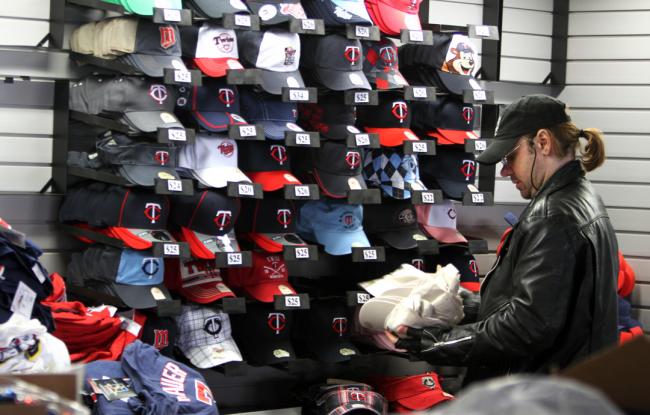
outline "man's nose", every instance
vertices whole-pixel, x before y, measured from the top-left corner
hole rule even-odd
[[[507,177],[513,174],[513,172],[509,165],[503,165],[503,163],[500,171],[500,175],[503,177]]]

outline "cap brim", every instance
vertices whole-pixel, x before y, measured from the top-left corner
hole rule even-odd
[[[437,129],[436,131],[428,132],[427,135],[431,137],[436,138],[437,144],[444,145],[451,145],[456,144],[463,145],[467,139],[477,139],[478,137],[473,131],[455,130],[451,130]]]
[[[212,132],[223,132],[228,130],[231,125],[238,125],[245,124],[245,122],[241,122],[234,119],[230,113],[220,112],[200,112],[195,110],[190,112],[193,117],[201,127]],[[234,114],[238,117],[241,118],[238,114]]]
[[[171,294],[163,284],[147,285],[129,285],[116,283],[112,283],[111,287],[119,297],[129,308],[140,309],[155,308],[158,300],[172,300]],[[153,294],[155,290],[157,294]]]
[[[418,228],[406,228],[388,232],[384,232],[376,234],[377,237],[392,247],[401,250],[417,248],[417,240],[424,240],[428,239]]]
[[[397,402],[404,407],[412,411],[421,411],[429,409],[438,404],[445,401],[454,399],[453,396],[444,396],[441,390],[436,389],[431,391],[416,394],[403,398],[398,399]]]
[[[179,69],[183,69],[187,70],[187,68],[180,57],[165,55],[150,55],[133,53],[129,55],[131,62],[147,76],[156,77],[164,77],[164,68]]]
[[[250,14],[250,12],[243,3],[236,1],[221,1],[207,0],[203,1],[199,0],[193,0],[192,3],[197,7],[208,17],[218,19],[222,18],[224,13],[245,13]],[[240,4],[245,8],[234,7],[234,5],[238,3],[242,3]]]
[[[344,255],[351,254],[352,250],[351,247],[370,247],[371,245],[362,228],[356,231],[340,232],[334,231],[327,229],[317,229],[314,235],[319,243],[324,246],[324,251],[332,255]]]
[[[493,139],[487,149],[478,155],[475,159],[480,163],[490,165],[498,163],[508,152],[512,150],[518,141],[518,137],[512,137],[510,138],[498,138]]]
[[[253,182],[261,184],[263,191],[273,191],[281,189],[286,185],[296,184],[298,185],[302,184],[295,176],[288,171],[271,171],[267,172],[250,172],[247,174]]]
[[[107,235],[121,240],[128,247],[137,250],[142,250],[151,248],[154,242],[158,242],[162,243],[167,242],[175,242],[175,240],[167,230],[163,229],[158,230],[146,229],[140,229],[120,227],[109,227],[105,230]]]
[[[421,30],[421,26],[418,14],[410,14],[393,7],[386,3],[378,0],[377,3],[366,3],[371,5],[375,16],[380,21],[377,22],[384,32],[388,34],[399,35],[401,29],[417,30]]]
[[[331,343],[325,342],[314,343],[309,346],[316,355],[319,361],[327,363],[337,363],[347,361],[353,356],[360,354],[356,346],[349,341],[343,339],[342,341],[332,342]]]
[[[192,170],[192,175],[203,184],[209,187],[218,188],[222,188],[227,186],[228,182],[246,182],[251,183],[251,179],[240,170],[234,167],[213,167],[211,168]]]
[[[210,77],[221,77],[226,76],[228,69],[243,69],[243,67],[237,59],[229,58],[194,58],[193,61],[201,71],[201,72]]]
[[[345,198],[350,190],[367,189],[367,185],[361,174],[353,176],[338,175],[323,171],[313,168],[312,173],[318,184],[325,194],[331,197]]]
[[[284,140],[284,133],[287,131],[294,131],[301,132],[305,130],[297,126],[293,120],[281,121],[271,121],[268,120],[264,121],[260,121],[263,127],[265,136],[270,139],[277,140]],[[293,124],[293,128],[289,128],[288,124]]]
[[[244,289],[248,294],[258,301],[266,303],[270,303],[274,301],[274,295],[294,295],[298,292],[286,281],[280,281],[278,282],[267,282],[254,285],[245,286]]]
[[[189,359],[192,364],[199,368],[204,369],[210,368],[234,361],[242,361],[243,359],[241,353],[233,339],[227,339],[218,344],[206,345],[189,349],[191,350],[184,351],[185,356]]]
[[[460,286],[464,288],[473,292],[479,292],[480,290],[480,282],[460,282]]]
[[[131,111],[123,114],[123,116],[127,122],[138,130],[149,133],[156,132],[158,128],[184,128],[183,126],[173,113],[162,111]],[[165,119],[174,121],[167,122]]]
[[[220,236],[216,235],[208,235],[200,233],[184,227],[181,227],[181,233],[183,238],[189,245],[192,255],[198,258],[205,259],[214,259],[216,253],[235,252],[241,251],[239,245],[236,239],[234,230]]]
[[[305,88],[305,83],[299,71],[287,72],[279,72],[261,69],[260,71],[261,75],[261,87],[267,92],[276,95],[282,94],[282,87],[295,88]]]
[[[386,319],[387,317],[398,303],[398,301],[393,299],[378,297],[371,299],[365,303],[364,303],[359,312],[359,323],[365,328],[381,332],[386,331]]]
[[[473,182],[460,182],[452,180],[436,178],[437,183],[447,198],[457,200],[461,200],[463,193],[469,191],[467,187],[468,184],[473,184]]]
[[[361,132],[357,127],[352,124],[322,124],[319,132],[321,136],[332,139],[337,140],[346,140],[349,134],[355,134],[351,129],[356,129],[358,134]]]
[[[402,145],[404,141],[414,141],[419,139],[415,133],[408,128],[387,128],[367,127],[363,128],[369,133],[375,133],[379,135],[380,144],[383,146],[393,147]]]
[[[283,251],[284,246],[303,246],[308,245],[297,234],[293,233],[280,234],[264,233],[249,233],[248,237],[260,247],[268,252],[274,253],[278,253]]]
[[[438,78],[442,84],[441,86],[445,88],[451,93],[457,95],[462,95],[464,90],[472,90],[474,89],[471,84],[470,81],[472,77],[468,75],[462,75],[446,72],[436,68],[436,73]]]
[[[339,91],[353,89],[362,89],[371,90],[372,88],[368,80],[362,70],[354,71],[339,71],[321,68],[316,68],[315,72],[322,84],[330,89]]]
[[[119,174],[130,182],[136,185],[151,187],[155,185],[155,179],[179,179],[179,176],[175,169],[171,167],[148,166],[140,165],[122,165],[118,167]]]
[[[398,70],[393,69],[390,72],[376,71],[367,74],[368,80],[376,85],[376,89],[381,90],[395,89],[402,88],[409,85],[408,81],[404,77]]]
[[[428,225],[420,224],[421,228],[430,236],[440,242],[445,243],[467,243],[467,240],[457,229],[440,227],[436,227]]]
[[[230,297],[235,297],[235,294],[228,288],[227,288],[223,282],[206,282],[208,283],[199,284],[188,287],[182,287],[182,284],[178,289],[179,293],[188,300],[201,304],[208,304],[223,298]],[[225,288],[219,288],[220,285]]]
[[[384,193],[393,198],[398,199],[409,199],[412,195],[411,191],[421,191],[428,190],[426,186],[420,180],[416,180],[418,181],[406,182],[403,184],[409,186],[405,188],[396,187],[391,184],[381,184],[380,187]],[[401,190],[401,194],[397,194],[396,189]]]

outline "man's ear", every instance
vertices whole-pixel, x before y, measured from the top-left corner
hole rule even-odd
[[[553,142],[550,131],[547,128],[538,130],[534,141],[536,149],[542,153],[542,154],[547,156],[553,154]]]

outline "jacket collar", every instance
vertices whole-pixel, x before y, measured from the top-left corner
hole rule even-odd
[[[561,167],[544,183],[534,198],[535,199],[548,195],[572,183],[573,183],[585,174],[585,173],[579,160],[572,160]]]

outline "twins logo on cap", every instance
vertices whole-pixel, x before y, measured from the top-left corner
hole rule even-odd
[[[285,329],[286,325],[286,317],[284,313],[273,312],[275,313],[269,313],[267,319],[267,323],[269,328],[275,332],[275,334],[278,334]]]
[[[424,263],[423,259],[419,258],[415,258],[411,260],[411,265],[412,265],[419,270],[423,270],[424,268]]]
[[[229,226],[231,224],[232,212],[229,210],[218,210],[213,220],[216,225],[219,226],[220,231],[224,230],[224,228]]]
[[[221,319],[217,316],[213,316],[206,319],[205,318],[203,330],[210,335],[216,338],[222,330],[222,324]]]
[[[158,219],[160,219],[162,210],[161,205],[157,203],[146,203],[144,213],[146,217],[150,220],[151,224],[155,224]]]
[[[422,385],[428,388],[433,389],[436,387],[436,384],[433,378],[429,376],[424,376],[426,377],[422,377]]]
[[[392,113],[394,117],[398,119],[400,123],[403,123],[406,118],[407,118],[408,114],[408,108],[406,103],[402,101],[396,101],[392,103],[391,109],[391,113]]]
[[[360,153],[356,151],[348,151],[345,156],[345,160],[348,166],[350,166],[350,169],[354,169],[358,167],[360,165],[361,159]]]
[[[476,168],[475,164],[477,163],[473,160],[464,159],[463,162],[461,169],[461,172],[464,176],[466,181],[470,181],[470,180],[474,175]]]
[[[381,58],[387,66],[392,66],[396,61],[396,50],[391,46],[388,46],[380,48],[380,52],[379,54]]]
[[[161,105],[165,102],[168,97],[167,89],[166,86],[159,84],[152,84],[149,89],[149,96],[157,102],[157,103]]]
[[[469,268],[472,273],[476,276],[478,276],[479,272],[477,264],[475,260],[474,259],[470,259],[469,262]]]
[[[263,272],[267,278],[272,279],[286,279],[287,271],[285,262],[281,260],[280,256],[274,255],[270,255],[265,258],[267,264],[263,266]]]
[[[345,59],[349,61],[352,64],[356,63],[360,58],[361,54],[360,52],[360,48],[357,46],[348,46],[345,48],[344,55]]]
[[[340,336],[341,336],[348,331],[348,319],[345,317],[334,317],[332,320],[332,330]]]
[[[224,140],[217,147],[220,153],[221,154],[226,157],[232,157],[234,153],[234,149],[235,149],[234,145],[231,141]]]
[[[275,160],[281,165],[283,165],[285,161],[286,162],[288,158],[286,148],[282,145],[271,145],[270,148],[270,153],[271,157]]]
[[[159,26],[160,36],[160,46],[165,49],[169,49],[171,47],[176,44],[176,38],[174,28],[171,26]]]
[[[152,257],[147,257],[142,259],[141,265],[141,269],[150,279],[159,271],[160,265],[158,258]]]
[[[212,38],[216,47],[220,51],[224,53],[229,53],[233,50],[235,43],[235,39],[230,33],[226,32],[222,32]]]
[[[164,151],[160,150],[162,151],[156,151],[155,154],[154,158],[156,162],[157,162],[162,166],[166,165],[166,164],[169,160],[169,153],[168,151]]]
[[[464,106],[462,110],[462,116],[465,121],[469,124],[473,121],[474,117],[474,110],[473,106]]]
[[[448,214],[449,218],[453,220],[456,219],[457,215],[456,210],[453,208],[451,208],[447,211],[447,216]]]
[[[169,330],[165,329],[161,330],[162,329],[154,329],[154,338],[152,344],[156,349],[161,350],[169,346]]]
[[[347,229],[351,229],[356,226],[355,225],[355,219],[354,215],[350,212],[345,212],[347,213],[344,213],[340,216],[339,221],[343,226],[343,227]]]
[[[229,88],[220,88],[218,91],[218,98],[220,102],[222,102],[228,109],[235,101],[235,94],[233,90]]]
[[[290,209],[278,209],[277,212],[276,218],[279,224],[283,226],[286,230],[288,226],[290,223],[291,225],[292,218],[292,214]]]

